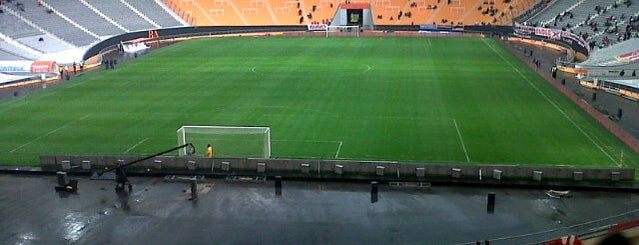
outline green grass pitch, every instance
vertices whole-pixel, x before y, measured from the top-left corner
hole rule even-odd
[[[371,37],[227,37],[192,40],[171,45],[117,66],[115,70],[95,70],[73,80],[29,95],[0,101],[0,165],[38,165],[40,154],[152,154],[177,146],[176,130],[182,125],[270,126],[272,131],[272,157],[406,161],[591,166],[619,166],[634,167],[639,158],[634,152],[547,83],[536,73],[493,40],[477,38]],[[200,147],[197,152],[204,155],[204,149]]]

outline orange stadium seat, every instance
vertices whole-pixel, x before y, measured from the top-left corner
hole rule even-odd
[[[324,23],[333,17],[338,7],[345,0],[164,0],[170,2],[169,6],[176,6],[187,16],[191,16],[195,25],[205,26],[209,25],[228,26],[295,25],[315,23]],[[350,0],[349,3],[370,3],[375,25],[445,24],[454,24],[461,23],[468,25],[487,23],[494,24],[502,24],[512,18],[509,7],[516,6],[520,9],[529,7],[535,1],[519,0],[506,1],[502,0]]]

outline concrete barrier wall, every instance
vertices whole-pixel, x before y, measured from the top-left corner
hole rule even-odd
[[[156,172],[176,170],[202,173],[231,174],[254,174],[277,175],[316,178],[379,178],[407,180],[420,179],[431,177],[442,177],[474,179],[478,179],[481,171],[482,178],[491,179],[497,179],[493,175],[497,169],[499,179],[550,180],[558,179],[563,180],[592,181],[611,180],[615,181],[634,180],[635,176],[635,169],[625,168],[598,168],[551,166],[494,165],[391,162],[350,161],[340,160],[294,159],[218,158],[180,157],[160,156],[136,164],[129,168],[140,168]],[[114,166],[120,161],[127,164],[143,157],[141,156],[95,155],[41,155],[41,162],[44,170],[96,170]],[[418,176],[418,168],[424,172],[423,176]]]

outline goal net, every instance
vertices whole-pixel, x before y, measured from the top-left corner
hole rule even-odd
[[[270,127],[261,127],[219,126],[190,126],[186,125],[179,128],[177,131],[178,144],[182,145],[188,143],[193,144],[198,151],[196,155],[206,156],[206,150],[209,143],[213,148],[213,157],[243,157],[266,158],[270,158],[271,154],[271,150]],[[180,149],[179,154],[181,156],[187,155],[186,149]]]
[[[326,37],[333,36],[345,36],[347,35],[359,37],[360,33],[360,27],[358,26],[326,26]]]

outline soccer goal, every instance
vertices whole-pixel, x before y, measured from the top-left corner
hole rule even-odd
[[[270,158],[271,154],[271,146],[270,127],[232,126],[199,126],[185,125],[180,127],[177,131],[178,144],[182,145],[187,143],[193,143],[198,152],[195,154],[205,156],[207,147],[210,144],[213,148],[213,157],[238,157],[261,158]],[[187,155],[186,149],[182,149],[178,152],[180,156]]]
[[[327,39],[330,35],[334,35],[339,32],[341,36],[342,34],[343,33],[350,33],[355,34],[356,37],[359,37],[360,33],[360,27],[358,26],[326,26],[326,35]]]

